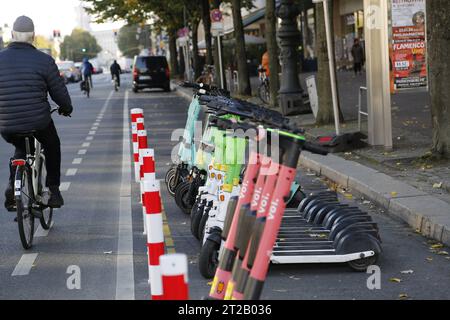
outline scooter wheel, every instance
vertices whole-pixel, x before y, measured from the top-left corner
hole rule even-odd
[[[204,210],[199,225],[198,230],[198,234],[197,236],[200,241],[203,241],[204,237],[205,230],[206,224],[208,220],[209,216],[209,210]]]
[[[190,220],[190,227],[192,235],[194,235],[196,238],[198,233],[199,215],[201,218],[201,213],[202,209],[199,206],[200,203],[197,200],[191,211]]]
[[[378,255],[376,254],[373,256],[364,258],[356,260],[350,261],[349,260],[348,264],[354,271],[361,272],[366,272],[368,267],[375,264],[378,258]]]
[[[165,183],[167,184],[170,179],[171,176],[174,175],[177,167],[174,165],[172,165],[168,170],[165,175]]]
[[[207,239],[201,249],[199,259],[199,270],[201,275],[206,279],[210,279],[214,277],[219,260],[219,255],[220,245],[214,241]]]
[[[188,197],[190,185],[190,182],[186,181],[182,181],[177,187],[175,191],[175,200],[178,207],[186,214],[190,214],[192,206],[190,205]]]

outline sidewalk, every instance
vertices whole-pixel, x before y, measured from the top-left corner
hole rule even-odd
[[[408,165],[407,160],[424,154],[427,149],[430,140],[410,128],[400,128],[396,125],[395,134],[402,134],[396,144],[394,152],[388,153],[378,149],[369,147],[354,152],[323,157],[303,152],[300,161],[301,165],[325,177],[339,185],[340,189],[358,194],[382,207],[390,214],[401,219],[418,232],[437,241],[450,245],[450,198],[444,184],[439,188],[433,188],[426,176],[430,179],[450,177],[449,165],[445,163],[436,166],[424,165],[423,170],[417,170],[414,163]],[[313,136],[333,132],[333,126],[317,127],[309,125],[307,129],[308,134]],[[192,97],[192,90],[176,87],[177,93],[190,101]],[[357,127],[354,122],[344,125],[344,131],[353,130]],[[304,126],[304,118],[296,118],[300,125]],[[421,148],[416,146],[417,141],[423,141]],[[395,163],[393,168],[388,166],[392,161]]]

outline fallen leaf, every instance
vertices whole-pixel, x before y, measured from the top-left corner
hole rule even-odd
[[[396,197],[398,194],[398,192],[393,191],[392,193],[391,191],[391,196],[394,197]]]
[[[211,281],[206,284],[209,286],[211,286],[213,282]]]
[[[439,243],[431,245],[431,249],[439,249],[443,248],[443,244]]]
[[[403,274],[411,274],[415,271],[411,270],[405,270],[400,272]]]
[[[448,255],[450,254],[446,251],[440,251],[436,253],[439,255]]]
[[[104,254],[112,254],[112,251],[105,251]]]
[[[405,293],[401,293],[400,295],[399,293],[399,298],[402,299],[406,299],[410,297]]]
[[[366,200],[362,202],[364,203],[362,204],[369,205],[372,203],[370,201]]]
[[[438,189],[442,188],[443,183],[441,182],[439,183],[437,183],[433,184],[433,188]]]
[[[353,195],[349,193],[346,193],[344,194],[345,198],[349,199],[353,199]]]
[[[398,278],[390,278],[389,281],[397,283],[400,283],[402,280]]]
[[[429,257],[425,259],[430,262],[433,261],[433,258]]]
[[[302,278],[294,277],[296,276],[291,276],[288,278],[295,280],[299,280]]]

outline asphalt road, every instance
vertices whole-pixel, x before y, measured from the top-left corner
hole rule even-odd
[[[128,114],[128,109],[138,107],[144,109],[149,146],[154,149],[157,163],[157,178],[162,180],[171,163],[171,151],[178,141],[170,141],[174,129],[184,127],[188,103],[174,93],[166,93],[155,90],[135,94],[130,91],[130,76],[125,74],[120,92],[114,92],[108,75],[94,76],[94,90],[90,99],[83,96],[76,84],[69,85],[75,109],[72,119],[54,116],[62,142],[62,180],[68,191],[62,192],[67,204],[55,213],[53,226],[48,234],[38,229],[32,250],[24,251],[21,247],[14,215],[1,208],[0,221],[0,299],[149,299],[146,241],[143,231],[138,185],[126,178],[132,164],[124,163],[124,114]],[[432,251],[430,242],[378,208],[364,204],[358,199],[342,199],[357,204],[368,210],[379,224],[384,250],[378,262],[381,272],[381,289],[369,290],[366,284],[370,274],[353,272],[345,265],[272,265],[264,289],[262,299],[399,299],[400,295],[412,299],[450,299],[450,260],[442,251],[450,252],[447,247]],[[202,278],[198,270],[197,259],[200,247],[198,241],[190,234],[189,217],[180,211],[162,183],[162,196],[168,224],[166,241],[173,240],[174,246],[169,243],[168,250],[187,254],[189,261],[189,282],[191,299],[199,299],[207,295],[210,281]],[[13,149],[4,142],[0,142],[0,180],[7,182],[7,163]],[[326,186],[321,180],[301,169],[300,181],[307,188]],[[73,286],[76,272],[80,271],[79,288]],[[124,244],[132,246],[130,252],[124,251]],[[124,187],[131,188],[131,194],[124,192]],[[131,211],[128,203],[124,199],[131,200]]]

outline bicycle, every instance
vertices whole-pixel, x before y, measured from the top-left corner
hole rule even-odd
[[[119,90],[119,86],[118,79],[117,75],[113,75],[113,79],[114,89],[116,92]]]
[[[35,131],[23,133],[17,135],[25,138],[26,154],[26,159],[17,159],[12,161],[13,166],[16,167],[14,191],[20,240],[24,249],[31,249],[35,230],[35,219],[38,218],[43,229],[48,230],[51,226],[53,215],[53,208],[48,207],[48,201],[50,197],[50,193],[46,183],[47,174],[46,167],[46,160],[42,146],[38,140],[34,137]],[[32,151],[30,141],[34,139],[34,154]],[[57,109],[53,109],[51,113],[57,111]]]
[[[260,98],[263,103],[268,104],[270,101],[270,89],[269,78],[268,78],[266,73],[266,69],[265,69],[261,67],[258,69],[259,73],[259,77],[260,83],[258,89],[259,98]]]
[[[88,77],[84,77],[86,78],[81,82],[81,90],[82,90],[84,94],[86,94],[89,99],[90,95],[90,82]]]

